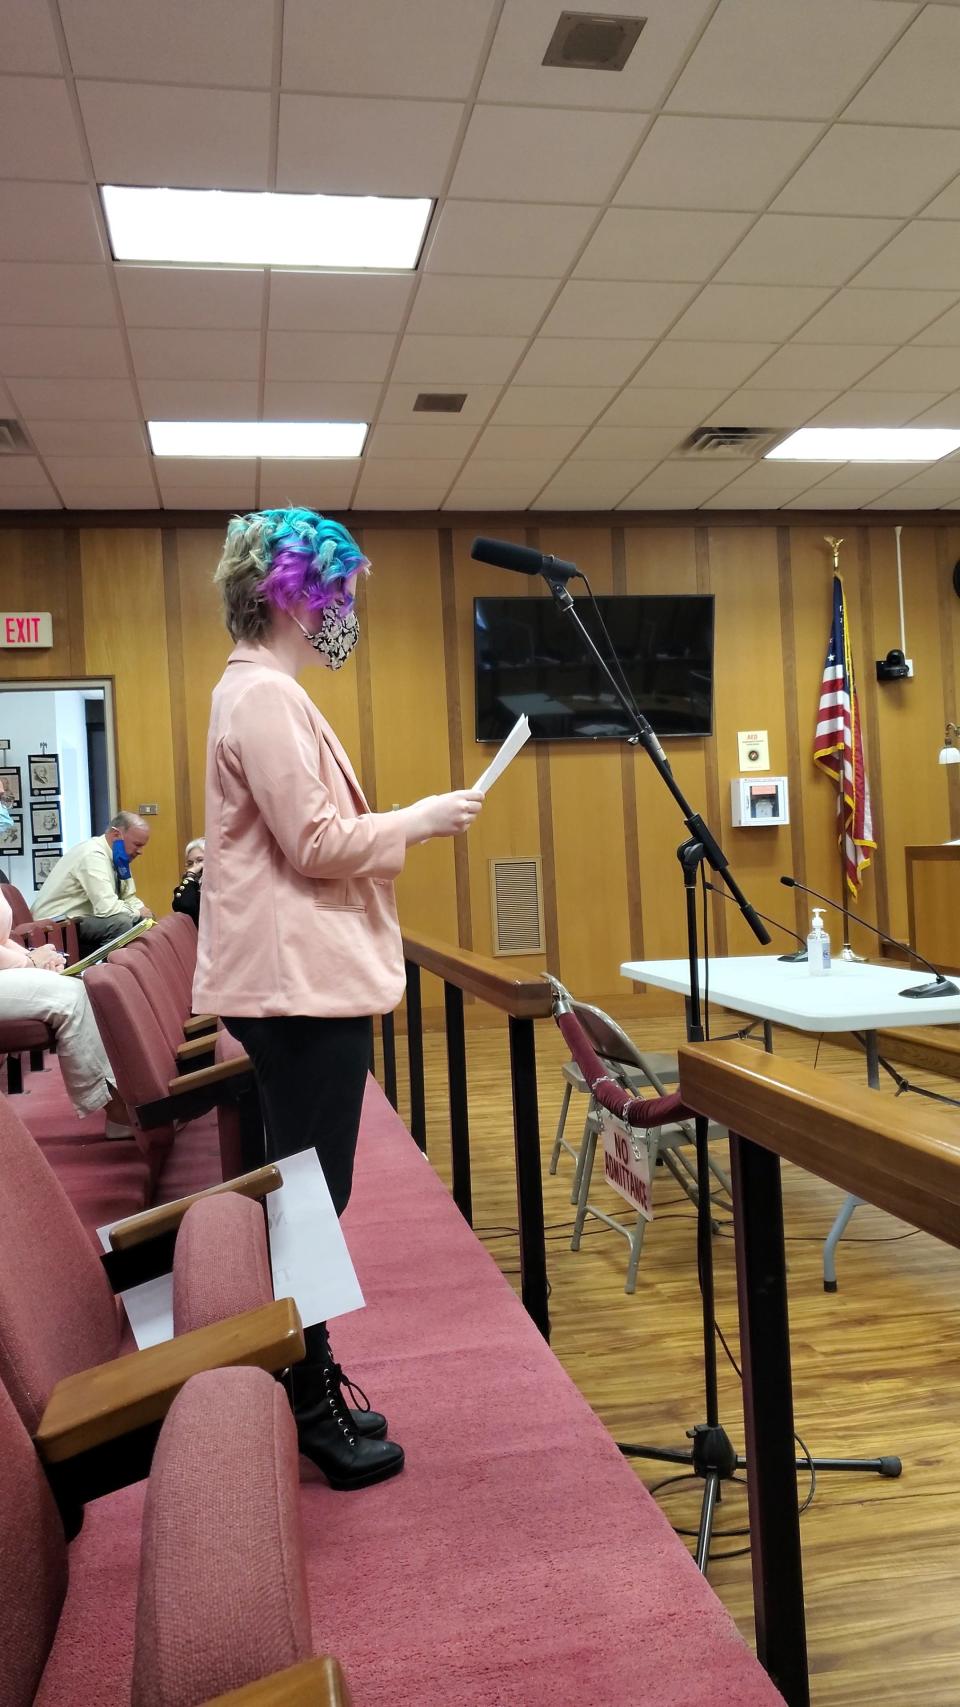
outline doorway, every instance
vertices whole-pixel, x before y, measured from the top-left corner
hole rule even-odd
[[[89,680],[45,680],[0,686],[0,777],[10,805],[14,829],[0,833],[0,879],[17,887],[29,903],[64,850],[104,829],[116,809],[117,793],[112,681],[106,678]]]

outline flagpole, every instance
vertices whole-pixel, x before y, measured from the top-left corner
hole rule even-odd
[[[846,857],[846,819],[844,809],[844,793],[843,768],[842,763],[838,785],[837,814],[841,893],[841,905],[843,921],[843,940],[838,959],[848,962],[862,963],[865,958],[854,951],[850,941],[850,915]],[[834,573],[839,575],[839,552],[844,539],[824,536],[825,541],[832,551]]]

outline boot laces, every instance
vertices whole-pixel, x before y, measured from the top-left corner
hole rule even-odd
[[[369,1412],[371,1408],[370,1402],[365,1392],[346,1375],[339,1364],[334,1363],[331,1367],[334,1380],[341,1392],[345,1389],[349,1395],[354,1407],[359,1410]]]
[[[331,1414],[351,1448],[356,1447],[357,1441],[349,1426],[347,1409],[344,1405],[340,1387],[338,1366],[331,1365],[324,1369],[324,1378]]]

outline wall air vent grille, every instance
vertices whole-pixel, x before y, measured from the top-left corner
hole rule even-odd
[[[0,419],[0,455],[14,455],[29,452],[31,448],[23,428],[18,421],[11,419]]]
[[[754,460],[761,457],[784,436],[784,431],[765,428],[707,426],[698,428],[682,445],[682,455],[700,457],[705,456]]]
[[[491,910],[495,956],[541,953],[544,947],[544,938],[539,857],[490,860]]]

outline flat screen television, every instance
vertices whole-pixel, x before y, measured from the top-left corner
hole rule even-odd
[[[588,655],[572,619],[558,610],[550,597],[478,597],[474,601],[477,741],[501,742],[520,715],[528,714],[533,740],[622,740],[634,732],[595,662]],[[711,734],[714,636],[714,599],[712,595],[600,596],[597,601],[638,706],[660,736],[701,736]],[[602,652],[607,649],[588,598],[575,599],[576,609]]]

